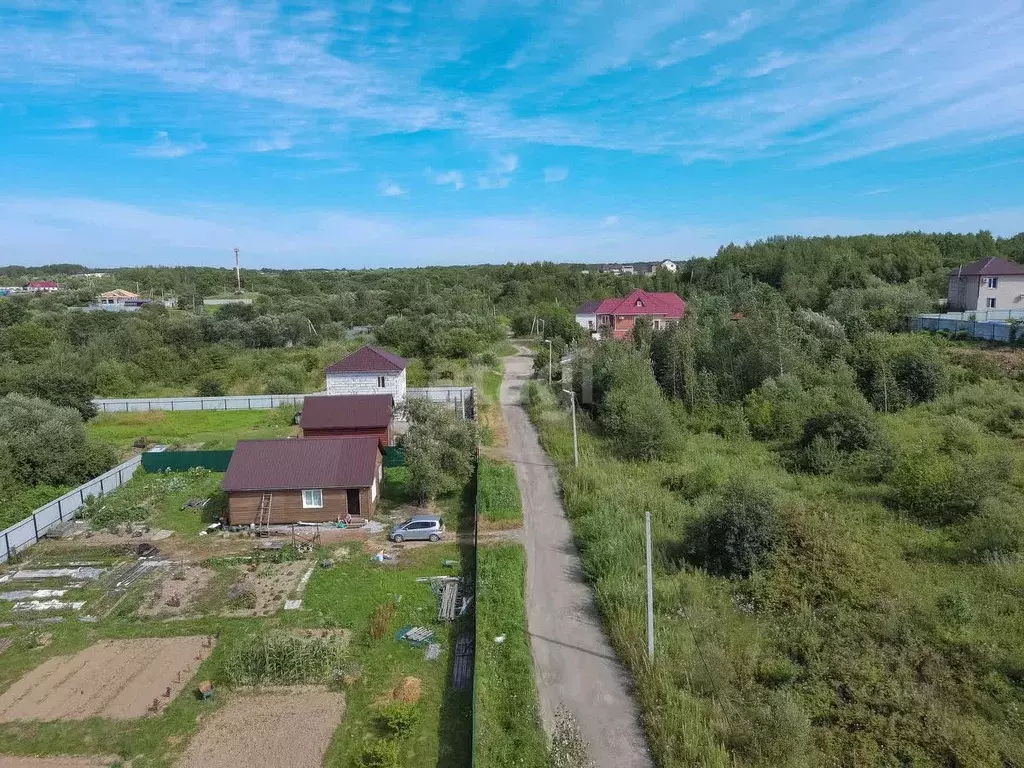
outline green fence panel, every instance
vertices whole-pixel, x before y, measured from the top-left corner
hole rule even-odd
[[[226,471],[233,453],[233,450],[209,450],[205,451],[179,451],[147,452],[142,454],[142,465],[147,472],[186,471],[193,468],[204,468],[212,471],[221,472]]]
[[[385,468],[405,466],[405,461],[404,452],[401,448],[393,446],[384,447],[383,463]]]

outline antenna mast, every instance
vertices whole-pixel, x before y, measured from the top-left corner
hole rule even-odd
[[[237,288],[237,292],[241,294],[242,290],[240,276],[239,257],[240,251],[238,247],[234,247],[235,263],[236,278]]]

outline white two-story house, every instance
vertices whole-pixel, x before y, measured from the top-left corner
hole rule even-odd
[[[407,388],[407,361],[399,356],[382,349],[367,345],[325,369],[327,394],[338,395],[357,395],[390,394],[396,404],[404,402]]]
[[[948,275],[947,310],[952,311],[1004,310],[1017,309],[1024,310],[1024,266],[998,258],[991,257],[960,266]]]

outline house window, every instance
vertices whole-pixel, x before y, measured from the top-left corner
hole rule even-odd
[[[992,289],[997,288],[998,282],[998,277],[990,277],[986,279],[986,287]]]
[[[996,298],[986,298],[986,308],[990,309],[994,309],[996,306]]]
[[[303,508],[322,508],[323,504],[322,489],[309,489],[302,491],[303,503]]]
[[[377,379],[377,386],[380,388],[384,388],[386,385],[386,380],[384,376],[378,376]]]
[[[635,305],[637,307],[642,307],[643,305],[642,301],[639,299],[637,299]]]

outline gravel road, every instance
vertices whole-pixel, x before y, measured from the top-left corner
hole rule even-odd
[[[538,692],[545,726],[550,733],[556,708],[562,703],[573,712],[590,747],[590,756],[599,768],[649,768],[653,765],[642,731],[637,707],[630,694],[631,682],[605,636],[589,585],[585,582],[579,558],[562,505],[556,470],[540,445],[535,431],[521,403],[521,390],[532,374],[532,357],[524,347],[517,356],[504,358],[506,372],[500,394],[503,416],[508,427],[508,457],[514,462],[524,510],[524,532],[528,566],[526,593],[527,612]]]

